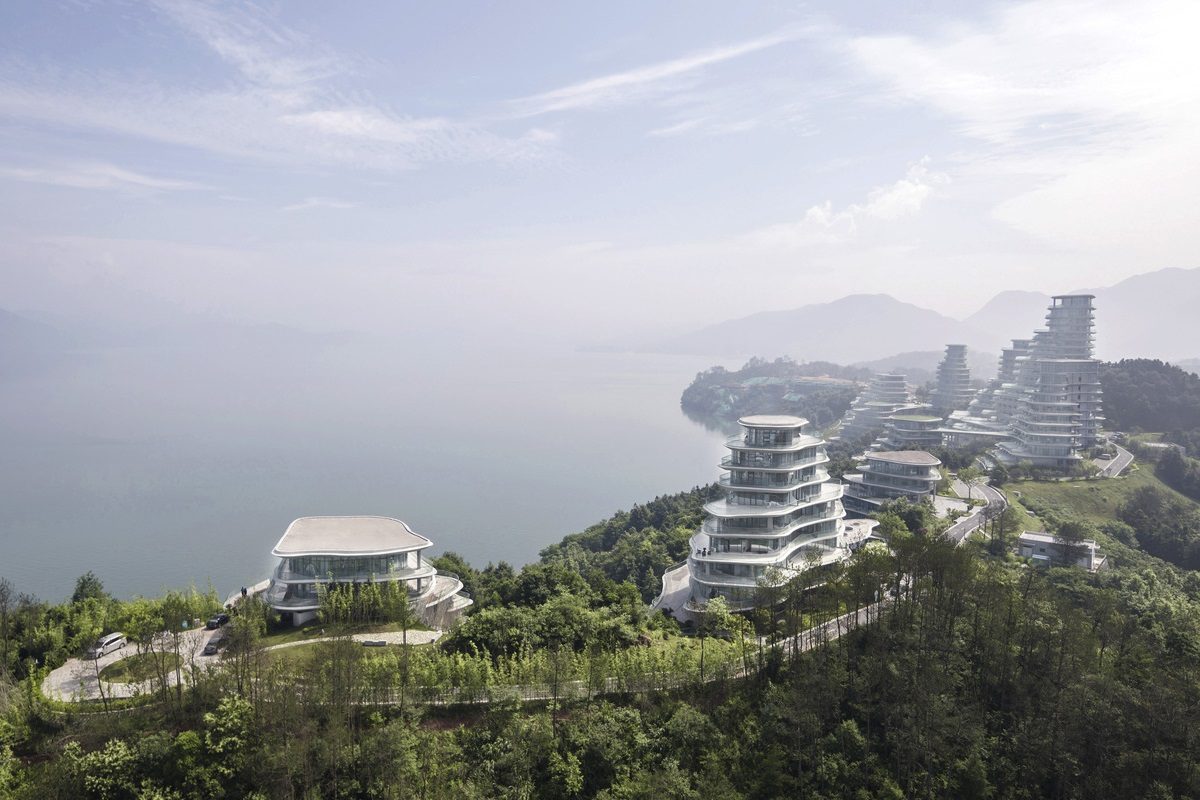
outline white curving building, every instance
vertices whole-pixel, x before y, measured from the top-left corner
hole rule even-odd
[[[934,496],[938,485],[942,478],[939,468],[942,462],[930,453],[917,450],[901,451],[883,451],[867,453],[864,462],[857,467],[858,472],[843,475],[846,491],[843,501],[847,513],[866,515],[876,512],[882,505],[890,500],[905,498],[915,502],[921,499]]]
[[[694,607],[718,596],[725,597],[734,609],[753,607],[759,582],[775,573],[780,584],[806,569],[846,559],[851,544],[846,538],[841,484],[832,481],[823,466],[828,462],[823,440],[805,433],[806,419],[782,415],[755,415],[738,420],[744,431],[725,442],[731,452],[720,464],[727,474],[719,478],[727,496],[705,505],[706,521],[692,540],[687,564],[690,586],[688,605]]]
[[[440,622],[460,613],[472,604],[457,576],[441,574],[425,559],[423,552],[433,544],[429,539],[415,532],[402,520],[376,516],[323,516],[297,518],[288,527],[271,552],[280,559],[266,596],[267,604],[297,625],[310,621],[320,608],[319,585],[348,584],[396,581],[405,582],[410,603],[425,621]]]

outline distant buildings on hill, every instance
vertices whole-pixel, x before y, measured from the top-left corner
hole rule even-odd
[[[936,385],[932,395],[931,407],[944,417],[958,410],[966,410],[973,398],[975,393],[971,385],[970,371],[967,364],[967,346],[962,344],[947,344],[943,359],[937,367]]]

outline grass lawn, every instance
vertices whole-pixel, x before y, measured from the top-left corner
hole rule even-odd
[[[1135,464],[1129,471],[1114,479],[1042,482],[1028,481],[1015,482],[1004,486],[1009,493],[1020,492],[1020,498],[1036,498],[1050,506],[1067,510],[1092,523],[1099,523],[1116,518],[1116,510],[1134,491],[1145,486],[1153,486],[1189,503],[1194,502],[1161,482],[1154,474],[1152,466]]]
[[[341,626],[327,625],[317,621],[298,628],[282,627],[268,632],[261,640],[263,646],[268,647],[280,644],[315,640],[338,633],[352,634],[367,633],[398,632],[403,628],[399,623],[384,623]],[[429,626],[414,622],[408,626],[409,631],[422,630],[430,630]]]
[[[181,663],[179,657],[172,653],[148,653],[132,656],[119,660],[103,668],[100,673],[100,677],[107,682],[116,683],[138,683],[149,680],[158,675],[158,664],[160,659],[164,659],[169,671],[173,672]]]

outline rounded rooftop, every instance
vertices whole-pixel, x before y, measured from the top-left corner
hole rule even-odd
[[[942,462],[936,457],[926,451],[880,451],[868,453],[867,459],[885,461],[891,463],[905,464],[919,466],[940,466]]]
[[[298,518],[291,523],[272,551],[273,556],[282,557],[313,556],[376,556],[418,550],[431,546],[431,540],[413,531],[405,522],[394,518],[375,516],[321,516]]]
[[[808,424],[808,419],[791,415],[751,415],[743,417],[738,420],[739,424],[748,428],[795,428],[802,427]]]

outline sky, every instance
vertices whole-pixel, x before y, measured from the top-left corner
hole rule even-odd
[[[504,3],[83,1],[9,0],[0,6],[0,307],[38,317],[151,323],[191,316],[428,338],[540,337],[581,345],[686,329],[763,310],[792,308],[860,292],[882,292],[962,318],[1004,288],[1058,292],[1105,285],[1161,267],[1198,267],[1193,187],[1200,184],[1199,4],[1194,2],[874,3],[702,2]]]

